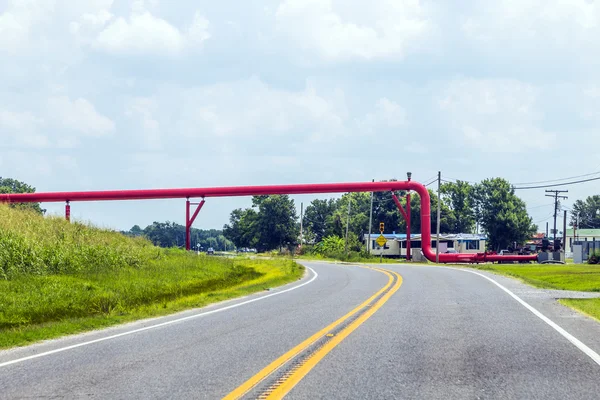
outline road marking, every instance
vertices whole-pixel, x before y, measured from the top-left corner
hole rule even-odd
[[[465,269],[450,267],[441,267],[433,266],[437,268],[446,268],[453,269],[458,271],[467,272],[483,277],[497,286],[530,311],[535,315],[554,329],[589,357],[600,366],[600,355],[586,345],[568,332],[543,314],[532,306],[523,300],[511,291],[493,279],[478,272]]]
[[[0,368],[14,364],[38,358],[58,353],[93,344],[126,336],[145,331],[173,324],[198,318],[224,311],[235,308],[295,290],[300,288],[313,282],[318,276],[317,272],[309,267],[305,267],[312,272],[313,276],[310,280],[294,287],[249,300],[199,314],[180,318],[157,324],[105,337],[60,348],[25,357],[1,363]]]
[[[397,280],[392,289],[388,292],[363,314],[359,317],[316,352],[292,374],[283,383],[270,393],[266,399],[281,399],[288,393],[332,350],[348,336],[368,319],[380,308],[386,303],[389,299],[400,287],[402,283],[402,278],[398,273],[389,271],[396,276]]]
[[[237,399],[245,395],[272,374],[295,357],[308,348],[320,339],[331,334],[330,332],[364,308],[368,306],[378,297],[392,286],[394,278],[392,274],[396,275],[398,279],[395,286],[364,314],[339,333],[332,336],[331,342],[336,341],[336,344],[330,347],[326,346],[328,349],[318,360],[322,359],[325,355],[376,311],[398,288],[402,281],[400,275],[394,272],[372,267],[362,267],[375,270],[383,273],[388,276],[388,281],[384,287],[379,290],[368,299],[340,318],[308,338],[272,362],[237,388],[223,398],[223,400]],[[288,382],[290,378],[295,377],[294,384],[289,387],[288,391],[295,386],[310,369],[316,365],[317,361],[298,379],[295,374],[300,370],[304,371],[303,367],[278,382]],[[316,354],[320,354],[323,349],[322,347],[318,352],[312,355],[311,360]],[[268,394],[275,393],[275,389]],[[348,330],[347,334],[342,334]],[[368,314],[366,318],[363,317]]]

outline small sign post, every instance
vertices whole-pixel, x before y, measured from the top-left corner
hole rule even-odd
[[[383,236],[384,228],[384,222],[380,222],[380,236],[376,239],[376,243],[381,247],[380,259],[380,263],[382,263],[382,258],[385,244],[387,243],[387,239]]]

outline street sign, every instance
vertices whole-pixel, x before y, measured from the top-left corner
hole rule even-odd
[[[376,239],[376,243],[381,247],[382,247],[387,243],[387,239],[382,235],[381,235]]]

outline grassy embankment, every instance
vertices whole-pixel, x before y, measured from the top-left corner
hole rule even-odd
[[[541,288],[552,289],[581,291],[596,292],[600,292],[600,265],[577,264],[555,265],[529,265],[507,264],[487,264],[476,266],[475,268],[492,271],[505,275],[515,277],[533,286]],[[561,303],[576,309],[599,320],[600,320],[600,298],[593,299],[564,299],[560,300]]]
[[[162,249],[141,238],[128,238],[120,234],[77,223],[68,223],[60,218],[43,218],[28,212],[12,210],[0,203],[0,349],[148,317],[162,315],[252,293],[296,280],[302,275],[304,268],[288,260],[250,260],[202,256],[175,249]]]

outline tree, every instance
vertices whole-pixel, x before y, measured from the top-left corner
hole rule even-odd
[[[255,248],[259,240],[258,227],[258,214],[253,208],[244,209],[239,209],[233,210],[230,216],[230,223],[224,226],[223,231],[224,236],[235,244],[236,247],[240,248],[244,247]]]
[[[224,226],[224,235],[238,247],[252,247],[260,251],[266,251],[296,243],[298,238],[299,230],[294,202],[286,195],[273,195],[271,196],[254,196],[252,208],[234,210],[230,216],[230,223]]]
[[[288,195],[272,195],[270,196],[253,196],[253,207],[258,207],[258,217],[257,226],[259,235],[259,239],[256,248],[260,251],[264,251],[282,247],[289,244],[296,244],[299,233],[297,222],[297,217],[294,202]]]
[[[14,179],[8,178],[4,178],[0,177],[0,193],[4,194],[13,193],[35,193],[35,188],[23,182]],[[21,209],[25,209],[32,210],[39,214],[43,214],[47,211],[41,208],[40,203],[11,203],[10,207]]]
[[[303,224],[305,229],[312,234],[315,242],[321,242],[323,238],[327,235],[329,227],[329,223],[336,209],[336,202],[332,199],[325,200],[319,199],[315,199],[307,206],[303,218]]]
[[[516,196],[512,187],[509,182],[501,178],[494,178],[485,180],[473,187],[473,200],[480,211],[480,223],[488,238],[488,246],[492,249],[498,251],[503,248],[508,248],[514,241],[521,245],[538,230],[527,213],[525,202]]]
[[[162,247],[179,247],[185,245],[185,227],[184,227],[173,222],[168,221],[163,223],[159,222],[153,222],[153,224],[146,227],[143,232],[146,237],[156,245]],[[129,234],[132,234],[131,230]]]
[[[574,204],[571,213],[571,227],[579,220],[578,229],[595,229],[600,228],[600,195],[594,195],[586,198],[585,201],[577,200]]]
[[[454,215],[453,226],[446,232],[451,233],[470,233],[474,230],[475,224],[475,212],[473,206],[473,187],[468,183],[460,180],[455,183],[444,183],[440,189],[443,201],[447,204]]]
[[[136,224],[131,228],[129,232],[134,236],[141,236],[143,233],[143,231],[140,226]]]
[[[370,200],[370,193],[345,193],[336,203],[336,209],[331,219],[334,223],[333,229],[327,230],[328,236],[335,235],[343,238],[346,243],[346,227],[348,224],[348,250],[359,250],[363,247],[360,243],[362,234],[368,232]],[[350,204],[350,214],[348,214],[349,208]]]

